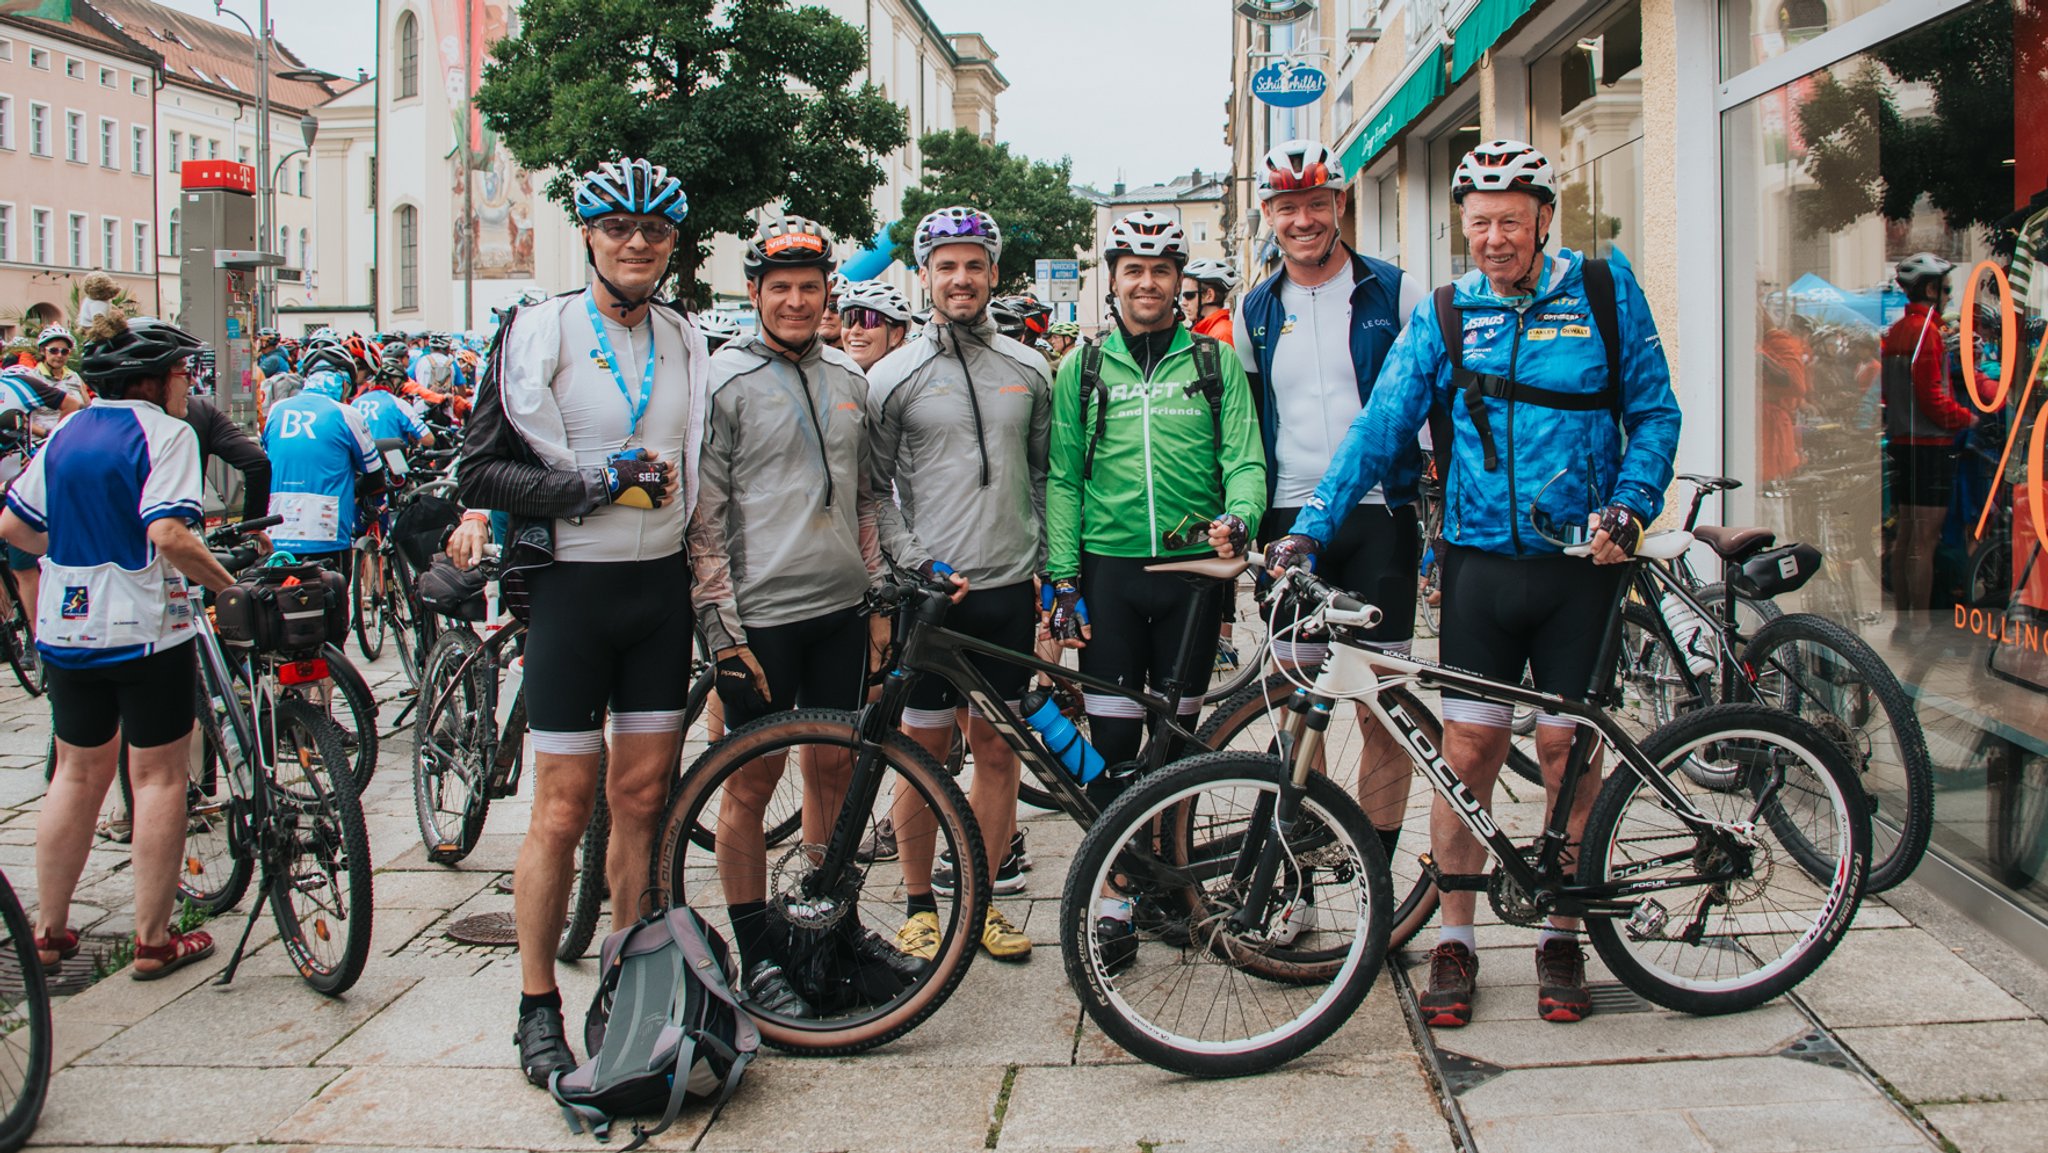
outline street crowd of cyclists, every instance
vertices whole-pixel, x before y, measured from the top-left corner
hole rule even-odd
[[[171,932],[192,702],[192,583],[217,594],[232,581],[199,540],[202,452],[242,472],[245,516],[280,515],[265,544],[343,571],[386,469],[378,441],[460,444],[456,494],[468,511],[447,548],[464,565],[498,545],[504,601],[528,626],[524,657],[536,786],[513,886],[522,980],[516,1037],[521,1068],[537,1086],[573,1065],[554,965],[577,849],[603,786],[610,815],[615,924],[627,924],[678,755],[694,638],[705,640],[727,727],[795,707],[856,708],[888,621],[861,613],[869,589],[893,567],[953,587],[948,627],[1007,649],[1072,648],[1084,673],[1139,688],[1211,666],[1224,621],[1185,581],[1145,570],[1157,560],[1261,550],[1273,571],[1304,564],[1384,611],[1371,643],[1401,653],[1412,643],[1422,549],[1417,486],[1432,455],[1444,480],[1442,661],[1573,698],[1586,694],[1626,561],[1671,480],[1681,417],[1653,317],[1630,268],[1547,247],[1557,203],[1551,164],[1528,144],[1494,140],[1464,156],[1452,180],[1475,269],[1442,288],[1344,243],[1345,175],[1323,144],[1294,140],[1265,155],[1254,177],[1282,266],[1249,290],[1227,262],[1196,259],[1178,222],[1147,210],[1118,219],[1101,242],[1112,322],[1090,338],[1031,297],[997,296],[1003,223],[971,204],[934,211],[915,226],[914,260],[927,311],[886,281],[847,283],[835,270],[835,238],[799,215],[768,216],[745,242],[750,324],[660,300],[688,198],[662,166],[624,158],[581,175],[574,192],[590,269],[588,288],[510,307],[488,345],[455,335],[259,335],[261,436],[252,440],[189,386],[210,362],[193,336],[151,318],[101,317],[87,333],[45,329],[40,364],[0,373],[0,419],[17,408],[48,437],[9,488],[0,534],[36,619],[58,743],[57,771],[39,818],[37,945],[47,966],[76,953],[66,911],[125,735],[134,790],[137,977],[159,976],[213,951],[205,931]],[[970,800],[998,895],[1023,892],[1029,856],[1016,820],[1019,767],[1006,741],[944,680],[926,679],[903,717],[907,734],[943,761],[959,729],[975,763]],[[936,903],[955,881],[919,798],[897,795],[881,854],[900,860],[907,899],[894,935],[863,931],[864,960],[912,973],[939,947]],[[763,889],[726,883],[742,997],[785,1018],[807,1016]],[[1472,892],[1447,892],[1422,1010],[1439,1027],[1470,1021],[1478,971]],[[1445,695],[1445,754],[1472,793],[1486,804],[1509,746],[1508,707]],[[762,762],[728,789],[716,839],[723,877],[764,876],[763,815],[783,769]],[[1591,1011],[1576,921],[1552,917],[1534,955],[1540,1016],[1569,1023]],[[1089,739],[1111,766],[1132,762],[1146,733],[1135,705],[1088,694]],[[851,764],[820,753],[801,762],[804,842],[822,843]],[[1445,872],[1479,873],[1486,854],[1440,801],[1430,828]],[[1031,940],[992,906],[978,940],[994,959],[1026,960]],[[1106,951],[1138,950],[1132,905],[1105,896],[1096,915]],[[1560,783],[1572,728],[1540,718],[1536,741],[1547,787]],[[1275,661],[1312,669],[1327,647],[1307,636],[1273,646]],[[1593,555],[1567,557],[1539,525],[1585,525]],[[981,671],[1012,703],[1026,689],[1022,670],[990,661]],[[1360,765],[1405,765],[1370,728]],[[1205,646],[1177,668],[1182,633],[1195,613]],[[1404,814],[1367,810],[1390,853]],[[1111,771],[1089,785],[1105,802],[1130,779]],[[1583,788],[1572,818],[1575,837],[1596,790]]]

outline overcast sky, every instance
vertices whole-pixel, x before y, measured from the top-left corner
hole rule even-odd
[[[998,137],[1035,160],[1072,155],[1076,181],[1107,187],[1121,176],[1133,185],[1165,180],[1199,166],[1208,172],[1227,168],[1230,153],[1223,143],[1224,106],[1229,87],[1230,4],[1225,0],[1029,0],[1021,3],[986,0],[923,0],[926,8],[943,32],[977,31],[986,35],[1011,86],[998,101]],[[367,0],[271,0],[271,14],[280,40],[312,65],[348,77],[375,64],[375,6]],[[158,0],[170,7],[211,16],[213,0]],[[231,0],[229,7],[255,23],[257,0]]]

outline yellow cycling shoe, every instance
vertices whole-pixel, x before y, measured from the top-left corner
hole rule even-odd
[[[941,927],[936,913],[922,911],[910,916],[896,932],[896,948],[903,953],[929,961],[935,960],[941,941]]]
[[[1032,944],[1026,935],[1011,924],[999,910],[990,908],[981,938],[981,946],[995,960],[1007,962],[1021,962],[1029,959],[1032,949]]]

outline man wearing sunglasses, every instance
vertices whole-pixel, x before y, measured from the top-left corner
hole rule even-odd
[[[515,905],[522,983],[516,1042],[523,1071],[536,1087],[575,1063],[563,1025],[554,965],[577,849],[593,809],[610,726],[606,795],[613,825],[606,864],[616,926],[632,922],[649,869],[648,855],[677,751],[694,638],[683,530],[694,502],[709,369],[703,336],[686,314],[656,298],[688,207],[679,182],[647,159],[621,159],[582,174],[573,189],[592,281],[586,290],[510,310],[477,392],[458,473],[463,505],[512,514],[502,580],[507,601],[529,626],[525,652],[530,740],[537,754],[532,819],[515,867]]]
[[[997,332],[989,310],[1003,240],[995,220],[978,209],[958,205],[928,214],[916,227],[912,248],[934,311],[920,336],[874,366],[870,374],[869,408],[878,491],[894,486],[899,503],[881,502],[878,521],[883,549],[896,563],[931,575],[950,574],[962,598],[948,615],[948,627],[1011,650],[1030,651],[1034,639],[1037,601],[1032,579],[1043,563],[1042,519],[1050,414],[1050,377],[1042,356]],[[939,677],[922,677],[913,687],[904,719],[906,731],[943,763],[961,720],[976,764],[970,799],[994,873],[994,892],[1009,896],[1025,889],[1023,840],[1014,833],[1019,770],[1014,754],[992,727],[962,700],[956,688]],[[933,869],[936,825],[916,796],[898,795],[892,815],[908,899],[898,947],[928,959],[941,947],[935,892],[954,893],[955,873],[948,861]],[[997,960],[1022,961],[1030,955],[1029,939],[992,906],[981,931],[981,945]],[[1012,706],[1022,695],[1028,673],[1013,665],[970,658]]]
[[[1659,513],[1678,441],[1680,413],[1648,302],[1624,262],[1595,262],[1572,250],[1544,253],[1557,197],[1548,159],[1524,142],[1501,140],[1480,145],[1459,162],[1451,189],[1477,268],[1437,292],[1434,313],[1424,308],[1395,343],[1370,402],[1351,424],[1330,466],[1286,537],[1265,554],[1275,570],[1306,562],[1364,512],[1359,495],[1395,476],[1425,422],[1442,413],[1446,552],[1440,651],[1442,663],[1512,684],[1528,673],[1536,689],[1582,700],[1603,672],[1595,667],[1629,557],[1645,525]],[[1447,890],[1422,1013],[1434,1027],[1457,1027],[1470,1022],[1478,962],[1473,927],[1476,893]],[[1443,705],[1445,757],[1480,805],[1488,805],[1510,742],[1510,706],[1466,699],[1447,689]],[[1576,1022],[1592,1010],[1575,919],[1552,916],[1535,952],[1539,1016],[1554,1023]],[[1432,855],[1445,874],[1478,874],[1488,855],[1441,798],[1431,817]],[[1538,718],[1537,745],[1549,798],[1561,783],[1575,728],[1565,717]],[[1576,844],[1598,791],[1597,760],[1591,778],[1578,786],[1567,829]],[[1591,559],[1563,554],[1575,536],[1591,544]]]

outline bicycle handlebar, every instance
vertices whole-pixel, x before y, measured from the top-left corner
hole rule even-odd
[[[1381,610],[1323,581],[1302,567],[1297,566],[1283,571],[1274,582],[1275,589],[1292,586],[1303,599],[1317,604],[1325,622],[1334,625],[1367,629],[1378,626],[1383,616]],[[1264,552],[1249,549],[1245,558],[1256,568],[1266,568]]]
[[[284,517],[277,515],[270,515],[219,526],[206,532],[204,538],[208,546],[232,542],[283,523]]]

